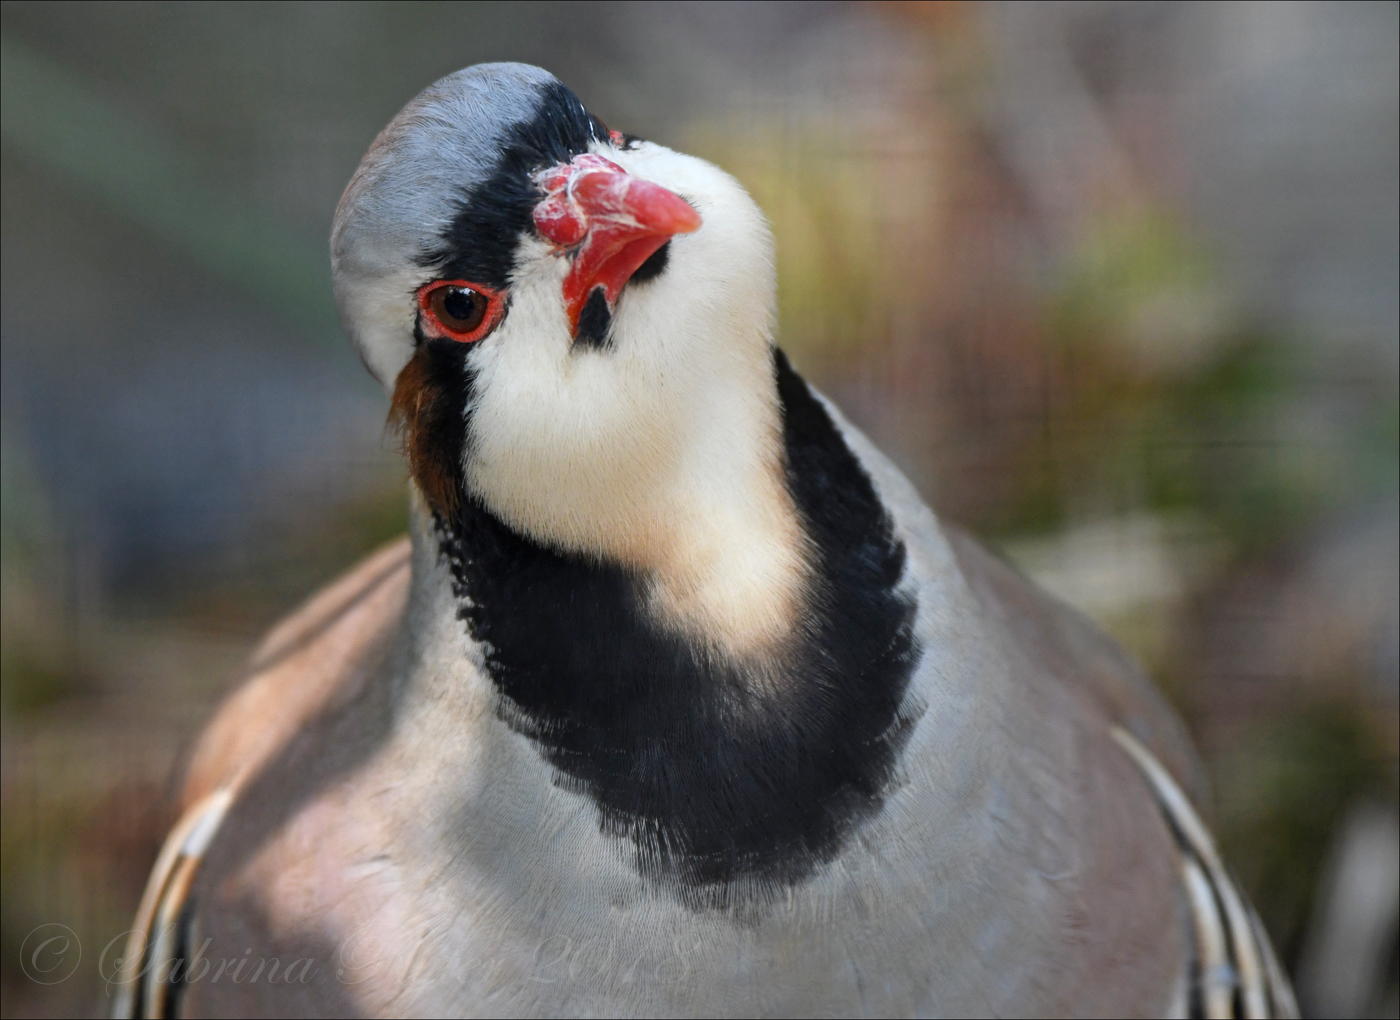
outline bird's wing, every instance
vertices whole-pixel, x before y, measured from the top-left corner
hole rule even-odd
[[[961,530],[935,518],[922,497],[889,458],[826,397],[816,394],[851,448],[872,477],[894,519],[902,523],[911,541],[926,541],[931,531],[941,537],[953,554],[956,566],[982,613],[996,621],[1002,633],[1014,640],[1036,666],[1035,673],[1068,691],[1100,718],[1104,729],[1115,723],[1133,734],[1166,766],[1199,808],[1208,802],[1204,774],[1182,724],[1153,683],[1113,639],[1097,628],[1080,613],[1052,597]]]
[[[1074,610],[1044,593],[966,534],[945,526],[944,530],[964,576],[978,601],[1008,629],[1046,674],[1089,698],[1115,741],[1137,765],[1169,827],[1179,852],[1180,876],[1191,923],[1192,962],[1178,1005],[1185,1014],[1207,1017],[1296,1017],[1297,1005],[1256,916],[1223,864],[1207,827],[1201,821],[1198,806],[1206,802],[1206,783],[1181,722],[1149,679],[1113,640]]]
[[[1199,809],[1208,802],[1207,782],[1185,729],[1156,686],[1114,640],[1078,612],[1043,591],[963,531],[945,524],[941,525],[967,583],[983,608],[1019,641],[1040,667],[1063,684],[1089,696],[1107,721],[1129,732],[1161,762]]]
[[[303,607],[274,628],[250,660],[247,675],[202,734],[191,760],[184,791],[184,806],[189,807],[218,788],[241,784],[331,701],[343,699],[354,693],[346,687],[362,677],[356,667],[395,633],[407,602],[410,573],[410,543],[405,537],[381,549],[313,597]]]
[[[823,403],[874,480],[908,542],[924,545],[924,559],[943,571],[956,570],[981,617],[996,624],[984,638],[1004,642],[1013,687],[1026,698],[1009,712],[1025,723],[1026,712],[1070,713],[1058,721],[1086,735],[1078,750],[1109,756],[1090,766],[1101,781],[1120,782],[1136,770],[1141,787],[1118,790],[1119,804],[1150,797],[1164,822],[1160,835],[1173,843],[1161,861],[1170,861],[1188,929],[1182,941],[1184,971],[1167,1015],[1218,1016],[1297,1016],[1296,1003],[1261,926],[1221,862],[1200,813],[1208,798],[1204,773],[1181,722],[1149,678],[1113,640],[1075,610],[1053,598],[964,533],[936,520],[921,497],[892,463],[827,400]],[[1171,916],[1160,895],[1133,896],[1133,879],[1155,882],[1165,875],[1146,866],[1155,854],[1138,859],[1126,881],[1101,871],[1093,880],[1104,910],[1126,912],[1148,921]],[[1108,810],[1100,837],[1081,831],[1078,838],[1140,839],[1144,846],[1154,838],[1139,826],[1146,815]],[[1036,837],[1043,843],[1055,832],[1053,811]],[[1133,934],[1119,926],[1117,939],[1130,949]],[[1135,818],[1131,830],[1113,826],[1114,819]],[[1097,820],[1081,814],[1075,824],[1092,828]],[[1086,791],[1069,791],[1068,801],[1081,801]],[[1032,726],[1023,733],[1033,744],[1037,739]],[[1105,983],[1123,979],[1104,972]]]
[[[1160,761],[1134,736],[1116,725],[1111,735],[1139,766],[1170,826],[1181,855],[1182,877],[1193,928],[1193,962],[1181,1004],[1190,1015],[1210,1018],[1251,1017],[1298,1017],[1298,1009],[1291,989],[1257,917],[1221,861],[1212,838],[1183,791]]]
[[[311,718],[354,696],[368,674],[363,663],[382,653],[397,632],[407,603],[410,574],[410,547],[406,537],[376,552],[273,629],[252,658],[245,678],[234,690],[200,738],[190,764],[182,800],[184,812],[166,840],[150,876],[120,967],[113,1016],[174,1016],[182,984],[179,964],[187,958],[186,936],[189,926],[189,895],[208,846],[238,794]]]

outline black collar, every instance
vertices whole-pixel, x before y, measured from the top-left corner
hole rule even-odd
[[[481,643],[504,721],[533,740],[564,786],[595,802],[603,831],[631,840],[639,873],[668,886],[693,906],[734,904],[739,888],[772,890],[802,881],[837,854],[854,828],[879,811],[894,781],[897,757],[917,715],[904,698],[919,651],[913,632],[915,605],[898,587],[907,555],[866,473],[823,408],[780,352],[775,352],[775,381],[783,415],[787,483],[816,556],[816,592],[800,635],[795,633],[782,669],[789,679],[781,696],[752,682],[751,674],[656,626],[644,610],[644,580],[627,569],[546,547],[515,532],[471,497],[458,500],[453,514],[436,516],[441,552],[450,566],[461,617],[471,637]],[[446,412],[445,430],[460,435],[472,380],[463,361],[445,355],[431,361],[456,378],[429,376]]]

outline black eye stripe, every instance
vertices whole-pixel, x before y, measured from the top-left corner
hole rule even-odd
[[[608,137],[608,129],[585,109],[580,100],[561,83],[553,82],[538,89],[539,101],[534,118],[513,126],[501,141],[501,154],[491,175],[462,194],[462,203],[436,249],[419,260],[422,265],[436,269],[441,277],[469,279],[503,291],[508,285],[519,239],[535,230],[530,214],[542,195],[532,179],[533,170],[564,163]]]

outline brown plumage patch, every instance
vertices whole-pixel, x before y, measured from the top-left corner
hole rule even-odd
[[[458,509],[461,477],[460,459],[465,427],[459,395],[443,384],[432,343],[420,346],[397,378],[387,424],[399,436],[411,473],[431,508],[446,519],[452,519]]]

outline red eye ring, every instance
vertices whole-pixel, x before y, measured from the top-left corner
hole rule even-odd
[[[483,339],[493,331],[503,317],[504,301],[502,294],[493,288],[463,280],[435,280],[419,288],[417,295],[422,333],[429,338],[442,338],[464,343],[472,343]]]

